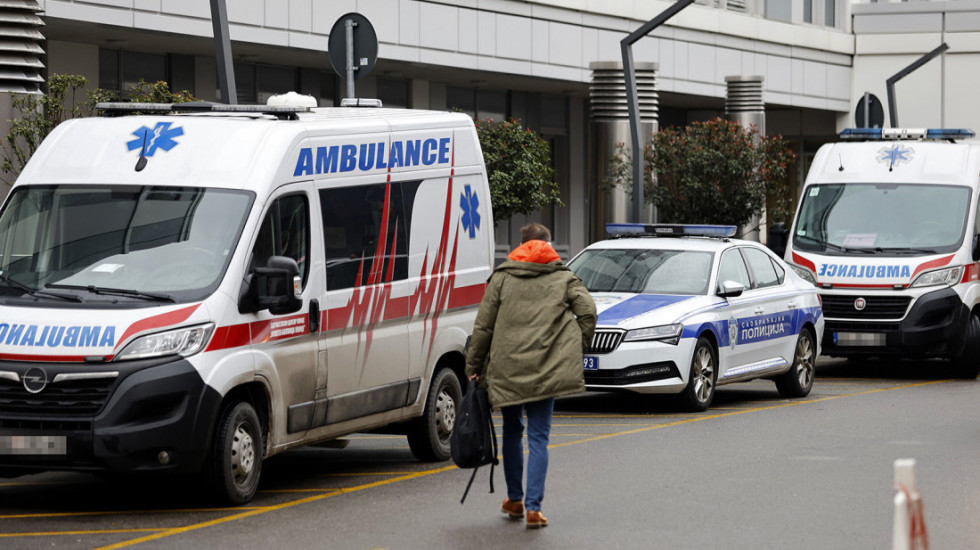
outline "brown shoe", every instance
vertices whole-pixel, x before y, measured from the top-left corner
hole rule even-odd
[[[509,515],[510,519],[518,520],[524,517],[524,507],[522,501],[512,501],[509,499],[505,499],[502,504],[501,508],[501,512]]]
[[[526,526],[527,529],[534,529],[546,527],[548,524],[547,518],[542,515],[541,511],[529,510],[527,511]]]

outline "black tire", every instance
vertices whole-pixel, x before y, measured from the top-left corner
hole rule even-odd
[[[964,334],[964,341],[961,352],[958,356],[952,359],[951,364],[952,372],[953,376],[963,379],[976,379],[980,373],[980,317],[971,314]]]
[[[701,337],[697,343],[692,358],[691,366],[688,383],[686,387],[679,396],[681,404],[685,409],[696,412],[704,412],[710,407],[715,395],[718,371],[718,365],[717,354],[711,342],[707,338]]]
[[[422,416],[411,421],[407,433],[408,442],[411,450],[415,457],[422,461],[442,461],[450,459],[450,437],[455,421],[457,409],[462,397],[460,381],[454,372],[448,368],[442,368],[435,373],[430,386]]]
[[[254,408],[246,402],[238,402],[225,408],[217,427],[214,444],[210,457],[210,482],[214,493],[222,501],[235,505],[246,504],[252,499],[257,489],[261,472],[265,447],[262,427]]]
[[[789,371],[775,378],[775,383],[778,393],[784,398],[801,398],[806,396],[810,393],[814,381],[816,362],[816,351],[815,338],[809,329],[805,328],[800,332],[795,348],[793,362]]]

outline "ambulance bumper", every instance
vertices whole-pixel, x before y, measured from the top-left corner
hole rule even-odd
[[[105,471],[114,473],[191,472],[199,470],[206,456],[220,396],[205,384],[195,369],[186,360],[169,358],[121,363],[89,364],[68,364],[0,362],[0,372],[24,374],[29,369],[43,368],[49,383],[38,393],[29,393],[22,382],[14,382],[9,375],[0,381],[0,475],[11,476],[48,470]],[[56,375],[81,372],[101,376],[56,382]],[[117,377],[108,377],[111,372],[119,372]]]
[[[947,288],[919,296],[902,320],[847,319],[827,318],[822,345],[824,355],[843,357],[898,356],[919,358],[938,357],[949,357],[961,349],[964,328],[970,313],[953,289]]]

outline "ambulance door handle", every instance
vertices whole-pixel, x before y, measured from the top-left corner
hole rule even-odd
[[[764,313],[764,308],[760,307],[759,307],[755,309],[754,312],[756,315],[760,315]]]
[[[309,333],[314,334],[319,331],[320,315],[319,305],[317,300],[310,300],[310,307],[308,323]]]
[[[797,308],[797,304],[798,305],[794,300],[793,302],[789,302],[787,305],[788,309],[793,309]]]

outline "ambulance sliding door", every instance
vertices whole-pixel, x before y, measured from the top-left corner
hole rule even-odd
[[[408,317],[409,313],[408,262],[409,231],[412,208],[419,182],[383,183],[323,188],[318,190],[324,235],[326,291],[321,301],[324,313],[320,341],[320,369],[325,375],[325,387],[319,393],[327,400],[318,399],[317,425],[332,424],[367,415],[405,407],[408,393]]]

